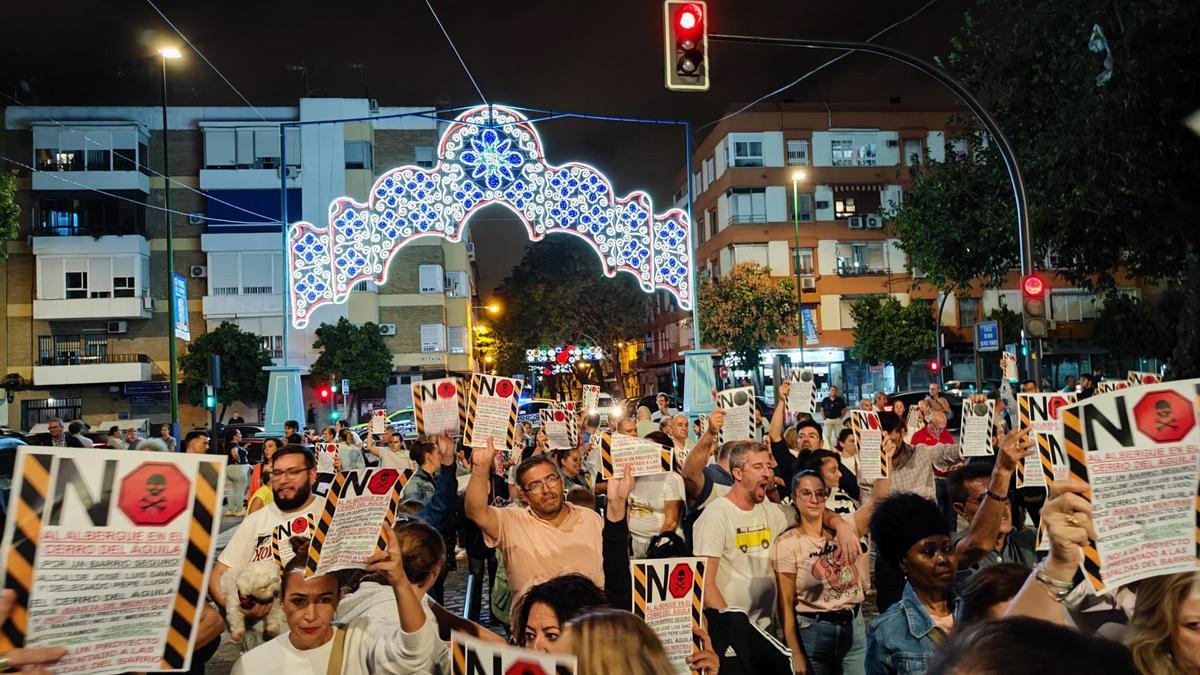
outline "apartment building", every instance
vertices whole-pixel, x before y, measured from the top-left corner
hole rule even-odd
[[[431,237],[411,243],[393,261],[385,284],[359,283],[346,304],[323,307],[303,331],[284,326],[285,261],[281,227],[281,173],[285,179],[288,219],[323,223],[331,200],[344,194],[364,201],[377,174],[404,163],[432,167],[441,124],[423,117],[395,117],[427,108],[388,108],[366,99],[301,99],[296,107],[172,107],[168,109],[169,173],[162,166],[163,120],[158,107],[10,107],[5,110],[3,153],[35,168],[19,172],[20,237],[5,244],[10,257],[2,265],[7,307],[0,332],[0,373],[6,374],[6,405],[0,406],[0,422],[26,429],[54,415],[94,423],[121,417],[169,420],[166,251],[163,172],[169,174],[176,271],[186,277],[192,339],[226,321],[257,335],[278,364],[283,358],[284,331],[288,330],[288,363],[309,367],[316,358],[314,330],[343,316],[356,323],[377,322],[392,353],[394,376],[382,399],[395,408],[404,405],[411,380],[473,367],[470,339],[474,276],[469,243],[452,244]],[[279,123],[356,118],[370,121],[289,127],[281,148]],[[207,422],[206,411],[185,405],[180,415],[185,428]],[[255,418],[259,402],[245,402],[244,417]]]
[[[951,153],[965,157],[970,150],[965,140],[946,136],[947,119],[964,110],[906,105],[834,107],[784,104],[750,111],[717,124],[694,153],[694,162],[674,196],[676,206],[686,207],[685,179],[691,182],[697,267],[700,275],[721,276],[740,263],[752,262],[769,268],[773,276],[798,278],[805,328],[803,357],[823,382],[837,384],[854,393],[922,386],[929,374],[923,363],[909,370],[909,381],[897,382],[894,367],[859,363],[851,357],[854,322],[849,306],[861,297],[892,295],[903,303],[922,300],[941,305],[937,290],[914,282],[906,257],[882,215],[888,206],[901,203],[911,185],[910,167],[927,160],[942,161]],[[1056,335],[1046,357],[1064,368],[1055,380],[1091,367],[1094,350],[1086,341],[1100,300],[1092,293],[1073,286],[1051,272],[1047,274]],[[670,391],[682,370],[681,351],[691,347],[690,315],[679,312],[670,298],[661,293],[650,313],[639,361],[641,391]],[[945,302],[941,317],[955,378],[973,379],[976,374],[971,345],[971,327],[1001,305],[1019,311],[1018,275],[1014,272],[1001,290],[976,289]],[[778,344],[764,353],[766,375],[777,358],[798,364],[802,353],[798,334],[780,336]],[[1052,256],[1038,265],[1054,270],[1060,263]],[[734,368],[723,372],[730,378],[749,375]],[[1130,294],[1141,291],[1127,279]],[[1007,342],[1019,342],[1018,336],[1005,336]]]

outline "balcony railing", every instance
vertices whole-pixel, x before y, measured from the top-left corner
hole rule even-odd
[[[856,276],[883,275],[888,273],[888,270],[880,268],[874,268],[862,266],[845,266],[836,268],[838,276]]]
[[[88,236],[92,237],[111,236],[146,236],[146,229],[144,223],[131,222],[98,224],[62,223],[56,223],[52,221],[35,222],[33,228],[33,236]]]
[[[729,221],[730,224],[752,223],[768,223],[766,214],[751,214],[743,215],[735,214],[730,216]]]
[[[150,363],[149,357],[144,354],[121,354],[109,353],[107,335],[63,335],[39,336],[39,353],[38,366],[59,366],[107,364]]]

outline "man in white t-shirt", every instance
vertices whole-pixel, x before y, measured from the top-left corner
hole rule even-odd
[[[212,599],[224,610],[226,601],[222,591],[221,580],[226,573],[236,574],[245,564],[272,558],[272,535],[277,527],[285,525],[292,536],[311,535],[307,518],[318,519],[324,507],[324,500],[313,496],[312,488],[316,480],[316,462],[311,452],[304,445],[288,444],[276,451],[273,458],[271,475],[272,503],[248,515],[237,527],[213,568],[209,588]],[[270,605],[255,604],[251,609],[243,610],[248,619],[262,619]],[[255,647],[248,639],[243,641],[243,650]],[[254,634],[248,631],[247,638]]]
[[[402,435],[399,431],[392,431],[390,435],[389,444],[385,446],[376,445],[373,434],[367,434],[366,439],[366,451],[379,457],[381,467],[403,471],[413,468],[409,450],[405,446]]]
[[[683,515],[684,497],[684,486],[682,476],[677,472],[671,471],[661,474],[638,476],[628,498],[627,509],[629,516],[628,525],[632,540],[633,558],[644,558],[650,541],[661,533],[678,532]]]

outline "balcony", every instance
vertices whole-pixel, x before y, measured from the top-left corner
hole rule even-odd
[[[148,295],[131,297],[80,298],[45,300],[35,299],[33,303],[34,318],[38,320],[88,320],[147,319],[151,317],[154,300]]]
[[[148,355],[110,353],[107,335],[39,335],[39,354],[38,361],[33,370],[34,386],[45,386],[139,382],[150,381],[153,367]]]
[[[203,296],[203,313],[206,319],[230,319],[239,317],[262,316],[283,316],[283,294],[272,293],[273,288],[267,287],[216,286],[215,280],[211,295]]]
[[[854,265],[852,266],[840,266],[835,269],[839,277],[844,277],[885,275],[890,272],[885,268],[875,268],[867,266]]]

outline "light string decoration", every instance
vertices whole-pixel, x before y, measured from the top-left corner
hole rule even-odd
[[[587,361],[600,361],[606,358],[603,349],[597,346],[586,347],[582,346],[568,345],[526,350],[526,360],[530,367],[540,369],[542,375],[547,376],[558,374],[569,373],[578,362]]]
[[[461,113],[445,131],[438,145],[438,161],[432,169],[406,165],[384,172],[374,183],[366,205],[344,196],[331,202],[327,228],[300,220],[290,227],[288,240],[289,298],[293,327],[303,328],[320,305],[346,302],[354,285],[364,279],[383,285],[398,249],[419,236],[440,236],[451,242],[460,242],[464,224],[476,210],[491,204],[505,205],[522,220],[532,242],[556,232],[570,233],[587,241],[596,252],[608,278],[622,271],[634,275],[645,292],[663,289],[674,295],[682,309],[691,309],[694,291],[691,269],[691,236],[687,213],[677,208],[655,215],[649,194],[639,191],[617,198],[610,180],[595,167],[575,161],[554,167],[545,160],[541,140],[532,122],[519,112],[502,106],[480,106]]]

